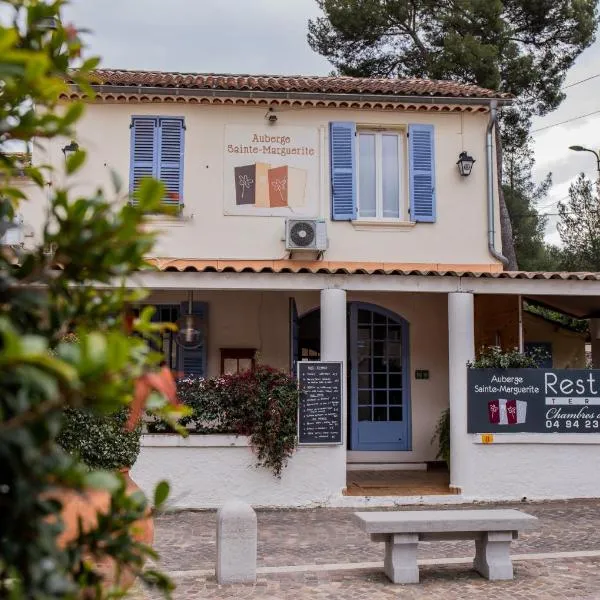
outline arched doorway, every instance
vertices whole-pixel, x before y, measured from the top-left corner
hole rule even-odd
[[[347,309],[348,341],[348,446],[350,450],[371,451],[409,450],[411,446],[410,433],[409,347],[408,322],[393,312],[376,305],[358,302],[349,302]],[[299,317],[296,355],[299,360],[320,360],[320,309],[315,309]]]

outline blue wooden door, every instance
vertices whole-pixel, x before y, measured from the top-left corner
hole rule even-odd
[[[359,303],[352,303],[350,309],[350,360],[351,450],[410,450],[409,368],[408,363],[408,323],[390,312],[375,306]]]

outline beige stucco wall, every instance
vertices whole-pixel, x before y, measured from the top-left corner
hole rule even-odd
[[[327,218],[329,247],[323,259],[334,261],[377,261],[409,263],[481,265],[495,264],[487,250],[487,221],[485,153],[485,132],[488,114],[325,109],[278,109],[278,124],[270,126],[264,121],[265,108],[170,104],[89,104],[84,117],[78,127],[78,143],[88,151],[88,162],[71,183],[73,193],[90,193],[99,185],[111,189],[110,169],[119,174],[126,193],[129,183],[130,143],[130,123],[132,115],[185,116],[184,219],[167,222],[163,219],[156,224],[163,232],[155,250],[156,256],[216,259],[278,259],[286,256],[284,245],[284,218],[277,217],[239,216],[224,215],[224,133],[226,124],[244,124],[256,127],[257,131],[275,135],[287,126],[298,126],[318,131],[320,160],[319,164],[318,213],[304,216]],[[411,226],[358,226],[349,222],[330,222],[328,123],[338,120],[383,126],[397,126],[412,123],[426,123],[435,125],[437,217],[436,223]],[[66,141],[54,140],[47,147],[34,147],[34,163],[49,162],[61,167],[64,159],[60,149]],[[42,193],[34,193],[35,201],[22,209],[27,223],[35,228],[39,225],[45,200]],[[461,150],[467,150],[477,161],[469,178],[460,178],[455,162]],[[61,175],[56,175],[51,184],[61,184]]]
[[[409,321],[410,343],[411,403],[412,427],[412,450],[405,452],[349,452],[349,460],[353,462],[420,462],[434,460],[437,449],[430,442],[439,415],[448,404],[448,382],[447,297],[443,294],[349,294],[346,300],[368,302],[389,309]],[[194,292],[194,301],[206,301],[209,306],[207,367],[209,375],[217,375],[220,369],[220,348],[233,347],[257,348],[260,363],[283,369],[289,369],[289,293],[280,292]],[[299,315],[319,306],[319,293],[298,292],[294,294]],[[178,303],[187,299],[185,295],[166,291],[154,293],[148,300],[157,303]],[[413,375],[416,369],[429,369],[430,380],[416,380]]]
[[[547,342],[552,344],[553,368],[586,368],[585,345],[585,334],[571,331],[528,313],[524,313],[523,320],[524,338],[526,342]]]
[[[282,369],[288,369],[290,364],[289,353],[289,294],[276,292],[205,292],[195,291],[193,301],[208,303],[208,328],[207,373],[209,377],[220,374],[220,348],[253,348],[257,350],[257,358],[260,363]],[[178,303],[188,301],[188,296],[174,292],[162,291],[153,293],[145,302],[160,304]]]

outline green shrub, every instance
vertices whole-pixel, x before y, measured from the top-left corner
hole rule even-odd
[[[436,455],[436,459],[440,459],[446,462],[449,469],[450,465],[450,415],[449,408],[446,408],[441,414],[438,420],[434,434],[431,440],[432,444],[437,443],[438,451]]]
[[[468,363],[468,367],[481,369],[488,368],[538,368],[543,360],[546,358],[546,353],[540,350],[530,353],[522,353],[516,348],[505,350],[498,346],[488,346],[481,348],[477,357],[474,361]]]
[[[296,448],[298,391],[296,380],[286,373],[260,364],[256,370],[206,379],[188,378],[178,381],[178,399],[192,410],[191,414],[179,422],[193,434],[207,434],[228,433],[248,436],[260,466],[271,469],[278,478]],[[149,433],[167,433],[173,431],[166,423],[154,420],[147,424]]]
[[[57,441],[65,450],[79,459],[90,469],[100,469],[111,470],[128,469],[136,462],[140,449],[141,426],[130,431],[125,428],[128,416],[128,409],[122,409],[112,414],[101,416],[81,409],[69,408],[64,411],[64,423]]]

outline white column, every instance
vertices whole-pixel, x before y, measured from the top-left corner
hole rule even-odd
[[[347,350],[346,298],[346,291],[341,289],[329,288],[321,290],[321,319],[320,329],[321,337],[321,360],[343,362],[342,373],[342,406],[343,456],[344,480],[345,478],[346,436],[347,428],[347,392],[346,388]]]
[[[591,343],[592,367],[597,369],[600,368],[600,319],[595,318],[589,320],[589,324]]]
[[[474,359],[474,298],[472,293],[460,292],[448,293],[449,365],[449,396],[450,418],[450,485],[459,488],[464,488],[468,471],[468,457],[470,444],[467,437],[467,362]]]
[[[341,361],[346,362],[347,351],[346,330],[346,291],[339,289],[329,288],[321,290],[321,360],[326,361]]]

